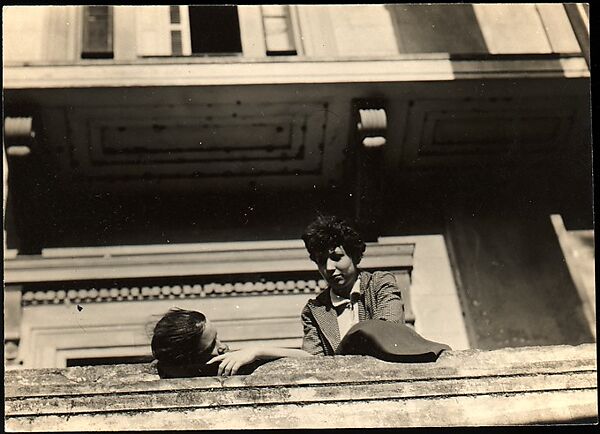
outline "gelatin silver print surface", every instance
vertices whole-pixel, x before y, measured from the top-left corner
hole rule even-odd
[[[598,423],[590,67],[589,4],[583,3],[412,4],[131,5],[3,6],[3,180],[5,431],[181,430],[442,427]]]

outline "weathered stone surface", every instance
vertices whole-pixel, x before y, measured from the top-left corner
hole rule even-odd
[[[160,380],[150,364],[8,371],[5,380],[5,401],[6,429],[31,431],[50,430],[178,429],[291,428],[348,427],[385,427],[570,422],[597,418],[597,367],[595,345],[512,348],[492,351],[467,350],[443,353],[436,363],[410,364],[389,363],[362,356],[317,357],[306,359],[283,359],[265,364],[249,376]]]

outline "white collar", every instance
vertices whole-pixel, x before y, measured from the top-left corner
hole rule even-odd
[[[357,278],[349,294],[349,298],[342,297],[337,294],[332,290],[329,291],[332,304],[335,307],[337,307],[344,304],[351,303],[352,295],[360,293],[360,278]]]

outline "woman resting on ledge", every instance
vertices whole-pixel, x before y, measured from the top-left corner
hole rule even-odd
[[[219,340],[215,326],[200,312],[175,308],[168,311],[158,322],[154,328],[151,344],[153,356],[157,361],[157,367],[160,378],[181,378],[201,376],[248,374],[267,361],[285,357],[312,357],[309,353],[299,349],[284,348],[268,346],[253,346],[230,352],[228,345]]]
[[[266,361],[286,357],[299,357],[345,355],[367,355],[384,360],[402,362],[435,361],[441,352],[451,347],[427,340],[404,324],[404,303],[394,277],[391,273],[378,271],[371,273],[360,271],[358,267],[366,247],[359,234],[345,220],[332,216],[320,216],[307,227],[302,237],[310,257],[329,286],[313,299],[308,301],[302,312],[304,335],[302,349],[295,349],[265,346],[254,346],[230,352],[228,346],[218,339],[215,327],[200,312],[177,309],[170,310],[155,326],[152,341],[153,357],[158,360],[158,370],[161,378],[247,374]]]

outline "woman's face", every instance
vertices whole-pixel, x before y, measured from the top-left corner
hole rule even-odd
[[[320,273],[335,293],[339,293],[346,289],[350,288],[355,282],[357,275],[357,269],[351,258],[346,252],[343,246],[339,246],[334,249],[330,250],[328,256],[321,264],[317,264]]]
[[[207,318],[205,325],[203,333],[199,344],[200,352],[208,354],[210,349],[210,357],[211,357],[225,353],[229,351],[228,345],[220,341],[218,337],[216,328]]]

